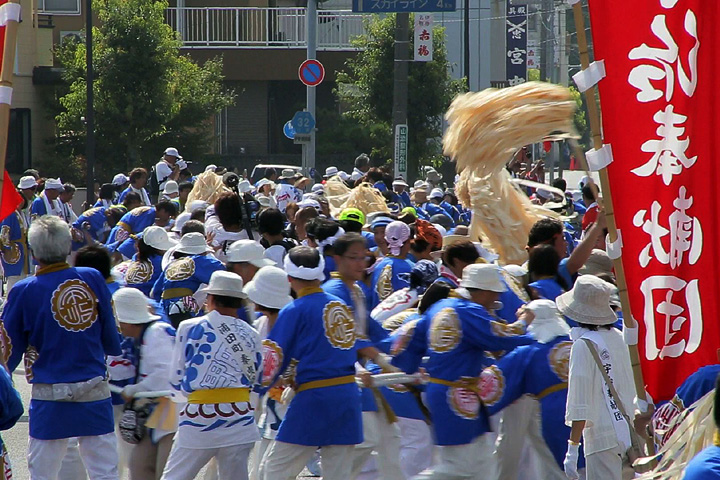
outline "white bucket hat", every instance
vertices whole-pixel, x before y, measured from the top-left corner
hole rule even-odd
[[[33,176],[25,176],[20,179],[18,186],[18,188],[22,190],[26,189],[30,189],[36,186],[37,186],[37,182]]]
[[[276,265],[275,261],[265,258],[264,257],[265,250],[257,241],[246,239],[248,240],[239,240],[231,244],[226,253],[226,261],[229,263],[249,263],[259,268],[263,267]]]
[[[433,188],[429,196],[430,199],[434,199],[438,198],[441,199],[444,197],[444,193],[442,189],[438,188]]]
[[[562,318],[554,302],[550,300],[543,299],[539,300],[533,300],[524,307],[535,315],[532,322],[528,327],[528,333],[540,343],[547,343],[559,336],[569,336],[570,328],[564,318]]]
[[[177,242],[170,240],[166,231],[162,227],[156,226],[149,226],[143,232],[143,240],[145,244],[158,250],[166,251],[177,245]]]
[[[44,185],[45,190],[63,190],[64,188],[62,181],[58,178],[59,179],[48,178],[45,182],[45,187]]]
[[[198,292],[201,293],[224,296],[238,298],[247,298],[247,295],[243,291],[243,281],[240,276],[232,272],[220,270],[214,272],[211,276],[209,285]]]
[[[273,266],[264,266],[258,271],[252,280],[245,286],[243,290],[251,301],[257,305],[264,307],[275,309],[281,309],[293,300],[290,294],[291,289],[287,274],[283,269]]]
[[[508,289],[501,279],[501,274],[500,269],[497,265],[491,264],[472,264],[464,268],[460,283],[460,287],[489,291],[501,293]]]
[[[180,233],[183,227],[187,221],[191,219],[191,213],[186,211],[177,216],[173,225],[171,229],[172,232]]]
[[[177,252],[189,254],[204,254],[212,251],[212,249],[207,245],[205,237],[201,233],[195,232],[190,232],[181,237],[175,251]]]
[[[333,176],[338,174],[339,172],[338,168],[334,166],[331,166],[326,168],[324,178],[329,178]]]
[[[168,180],[165,185],[162,193],[165,194],[170,194],[179,193],[179,187],[177,182],[173,180]]]
[[[123,173],[119,173],[114,176],[112,180],[112,184],[116,186],[121,186],[128,182],[129,182],[129,177],[127,176]]]
[[[164,152],[164,155],[178,157],[180,157],[179,153],[177,149],[172,147],[168,147]]]
[[[161,317],[150,313],[149,309],[150,305],[149,300],[140,290],[133,288],[128,288],[124,287],[118,289],[112,296],[115,314],[117,321],[121,323],[132,324],[143,324],[152,322],[160,319]]]
[[[610,297],[613,292],[613,286],[597,277],[592,275],[583,275],[578,278],[572,289],[556,298],[557,307],[562,314],[579,323],[599,326],[612,324],[617,321],[617,317],[610,306]]]

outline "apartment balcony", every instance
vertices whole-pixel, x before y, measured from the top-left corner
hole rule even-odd
[[[171,7],[166,10],[166,22],[180,34],[184,48],[207,49],[301,49],[306,48],[306,9],[293,7]],[[318,12],[317,41],[317,50],[322,51],[339,51],[358,50],[351,43],[353,38],[364,33],[363,15],[347,10],[322,10]]]

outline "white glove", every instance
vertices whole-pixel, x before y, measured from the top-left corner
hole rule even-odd
[[[281,395],[281,404],[285,405],[289,405],[289,404],[292,400],[294,398],[296,391],[292,388],[288,387],[283,390],[283,391]]]
[[[579,480],[579,475],[577,469],[577,464],[579,456],[579,445],[568,443],[568,449],[563,463],[564,471],[566,475],[569,480]]]

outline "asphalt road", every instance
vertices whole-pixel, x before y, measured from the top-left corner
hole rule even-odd
[[[24,375],[24,371],[18,368],[13,375],[13,379],[16,387],[22,397],[25,408],[25,413],[13,428],[2,433],[2,438],[6,445],[12,466],[14,480],[30,480],[29,472],[27,462],[27,450],[29,434],[28,415],[27,417],[30,398],[30,386],[27,382]],[[310,476],[306,471],[297,478],[319,478]],[[204,479],[205,469],[195,478],[199,479]],[[122,480],[129,480],[127,472]]]

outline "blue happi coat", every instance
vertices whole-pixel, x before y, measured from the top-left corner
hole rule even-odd
[[[569,359],[572,343],[568,336],[560,336],[545,344],[535,343],[517,348],[500,359],[496,364],[485,369],[481,377],[481,397],[491,415],[506,407],[525,394],[533,395],[540,403],[542,436],[558,465],[562,470],[571,428],[566,426],[564,421],[567,399],[567,383],[569,371]],[[578,468],[584,468],[584,455],[580,454]]]
[[[274,326],[268,337],[263,343],[263,356],[264,366],[262,383],[264,388],[269,388],[292,362],[297,364],[295,380],[300,387],[310,382],[337,379],[337,385],[299,391],[290,404],[277,436],[278,441],[306,446],[347,445],[359,444],[363,441],[360,392],[354,380],[357,351],[355,339],[355,324],[351,310],[340,298],[326,293],[319,288],[310,288],[298,291],[298,298],[281,310]]]
[[[436,444],[441,446],[468,444],[489,430],[487,414],[481,410],[481,403],[477,393],[480,374],[484,368],[485,352],[511,350],[518,346],[532,343],[532,338],[522,334],[525,328],[519,323],[509,325],[500,321],[480,305],[463,298],[450,298],[440,301],[431,306],[415,325],[411,332],[404,333],[412,338],[402,341],[401,348],[396,348],[396,354],[407,352],[406,372],[413,374],[425,354],[430,355],[426,367],[431,379],[427,387],[426,402],[432,416]]]
[[[118,331],[110,301],[110,293],[100,273],[90,268],[72,268],[64,262],[40,268],[34,276],[18,282],[9,293],[2,316],[2,323],[7,344],[8,369],[13,372],[25,356],[25,375],[30,383],[54,384],[80,382],[107,375],[105,356],[121,354]],[[107,434],[114,430],[112,405],[109,397],[105,400],[89,402],[58,402],[32,399],[30,405],[30,437],[47,440]]]
[[[28,248],[27,239],[27,233],[29,226],[22,212],[15,211],[1,222],[0,227],[0,259],[5,277],[25,275],[29,274],[31,270],[31,256]]]
[[[124,241],[132,234],[137,234],[143,232],[148,227],[154,224],[156,211],[154,207],[142,206],[134,209],[126,213],[111,231],[106,242],[109,245]]]
[[[381,301],[390,296],[393,292],[409,286],[409,281],[403,278],[400,278],[400,274],[412,272],[413,263],[406,259],[402,259],[392,255],[388,255],[378,262],[374,268],[371,279],[371,295],[370,304],[372,308],[378,305]]]
[[[161,303],[166,314],[170,315],[180,313],[190,313],[194,316],[200,316],[202,305],[198,305],[193,296],[202,284],[209,284],[212,273],[219,270],[224,270],[224,265],[213,256],[201,254],[179,258],[172,261],[158,278],[152,289],[152,298]]]

